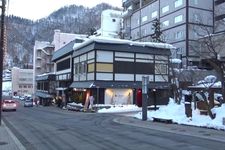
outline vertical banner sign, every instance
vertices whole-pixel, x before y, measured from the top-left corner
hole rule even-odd
[[[142,76],[142,119],[143,121],[147,120],[147,100],[148,94],[147,96],[148,91],[149,77],[147,76]]]

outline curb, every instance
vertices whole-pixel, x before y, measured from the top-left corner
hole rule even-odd
[[[3,120],[2,119],[2,123],[10,137],[11,137],[18,148],[20,150],[26,150],[26,149],[17,138],[5,124]]]

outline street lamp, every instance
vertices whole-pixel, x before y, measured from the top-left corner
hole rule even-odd
[[[156,89],[153,89],[153,94],[154,106],[154,110],[156,111],[157,110],[156,105]]]

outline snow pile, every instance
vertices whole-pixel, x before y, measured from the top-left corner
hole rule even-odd
[[[182,60],[181,59],[173,58],[175,59],[170,59],[170,62],[174,64],[178,64],[182,63]]]
[[[207,76],[203,79],[205,80],[202,80],[198,81],[197,85],[193,87],[205,88],[209,87],[216,88],[221,88],[221,82],[220,81],[216,82],[217,78],[213,75],[208,75],[210,76]]]
[[[192,105],[192,118],[187,118],[185,114],[185,108],[184,104],[177,105],[172,98],[167,106],[162,106],[156,111],[148,111],[148,120],[153,120],[153,118],[172,119],[173,122],[175,123],[189,125],[203,127],[213,128],[217,129],[221,129],[225,130],[225,125],[222,124],[222,121],[225,116],[225,105],[224,103],[221,107],[215,108],[213,110],[213,112],[216,113],[216,118],[212,120],[209,116],[204,115],[200,115],[200,114],[199,110],[194,110]],[[142,114],[141,112],[134,115],[135,118],[142,119]]]
[[[2,82],[2,90],[5,91],[11,91],[12,89],[12,82],[10,81],[4,81],[6,82]]]
[[[211,111],[216,114],[216,118],[212,120],[209,116],[205,115],[200,115],[200,113],[198,109],[194,110],[194,104],[192,104],[192,118],[187,118],[185,114],[185,107],[183,103],[179,105],[175,103],[173,99],[170,99],[169,104],[167,105],[161,106],[160,105],[158,110],[154,111],[152,110],[147,112],[148,120],[148,121],[152,121],[153,119],[154,118],[171,119],[174,123],[188,125],[201,127],[205,127],[217,129],[221,129],[225,130],[225,125],[222,124],[223,120],[224,117],[225,119],[225,105],[224,103],[221,107],[215,108]],[[142,108],[140,108],[135,105],[114,105],[107,109],[105,108],[99,110],[98,113],[111,113],[132,112],[138,112],[134,114],[129,114],[130,117],[134,117],[140,119],[141,121],[142,117]]]
[[[146,42],[139,42],[127,40],[122,39],[118,39],[105,37],[100,36],[98,37],[90,37],[90,39],[85,41],[84,42],[73,46],[73,48],[75,51],[78,50],[84,46],[85,46],[93,42],[103,43],[116,44],[127,44],[131,46],[136,46],[149,47],[162,48],[171,49],[175,48],[170,44],[164,43]]]
[[[11,95],[12,87],[12,82],[10,81],[5,81],[3,82],[2,83],[2,95],[6,96],[10,96]]]
[[[142,109],[135,105],[112,105],[111,107],[107,109],[108,108],[105,108],[98,110],[98,113],[113,113],[130,112],[141,111]]]

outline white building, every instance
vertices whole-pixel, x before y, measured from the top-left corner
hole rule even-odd
[[[22,69],[14,67],[13,69],[12,67],[12,94],[15,95],[23,96],[26,95],[31,95],[33,91],[33,82],[32,84],[33,78],[33,70],[31,69]]]
[[[104,10],[101,15],[101,27],[97,32],[97,36],[100,36],[114,38],[120,38],[120,33],[122,26],[122,13],[121,11],[113,10]]]
[[[36,76],[44,73],[48,73],[53,71],[53,63],[51,61],[51,57],[54,50],[54,46],[49,42],[43,41],[35,41],[34,49],[33,54],[33,93],[35,93],[36,89]]]
[[[88,35],[80,34],[64,33],[63,33],[59,30],[58,29],[53,31],[56,33],[54,33],[53,42],[52,40],[52,45],[54,45],[55,49],[55,51],[59,49],[67,44],[76,38],[86,38],[87,36]]]

